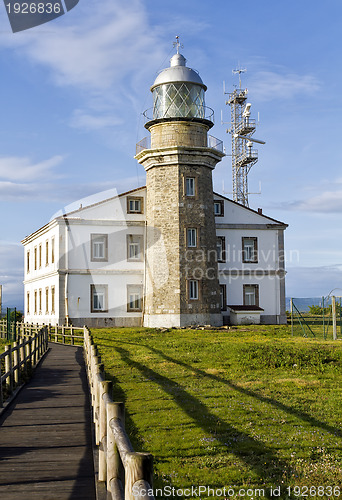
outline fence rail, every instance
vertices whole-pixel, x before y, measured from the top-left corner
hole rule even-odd
[[[13,345],[6,345],[3,353],[0,354],[0,408],[4,407],[4,400],[9,398],[17,387],[31,376],[32,370],[48,349],[48,342],[47,327],[43,327],[32,336],[22,337],[19,342],[14,342]]]
[[[147,496],[147,492],[152,489],[153,460],[152,454],[134,452],[132,445],[125,431],[124,402],[114,403],[111,396],[112,390],[112,383],[104,379],[103,366],[90,332],[85,326],[84,329],[84,351],[93,408],[93,416],[95,431],[95,442],[99,447],[98,470],[98,480],[106,482],[107,490],[112,500],[143,500],[148,498],[154,500],[153,496]]]
[[[52,342],[56,342],[65,344],[68,343],[75,346],[75,342],[78,343],[83,344],[83,328],[71,326],[46,325],[32,324],[34,323],[17,322],[12,324],[9,331],[6,319],[0,321],[0,337],[8,340],[17,341],[21,338],[26,337],[31,337],[37,334],[42,327],[46,326],[48,335],[48,340]]]

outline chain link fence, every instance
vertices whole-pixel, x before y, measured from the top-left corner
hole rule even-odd
[[[319,300],[313,298],[310,306],[310,299],[302,298],[291,298],[288,305],[288,309],[287,313],[291,324],[291,331],[293,336],[301,336],[309,338],[314,338],[328,340],[342,340],[342,309],[341,307],[342,297],[333,296],[319,298]]]

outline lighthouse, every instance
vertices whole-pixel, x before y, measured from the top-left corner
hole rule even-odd
[[[197,72],[187,66],[185,57],[179,53],[179,43],[177,43],[177,51],[170,60],[170,66],[159,73],[152,86],[153,106],[151,112],[145,112],[147,119],[145,126],[151,137],[151,146],[140,151],[136,156],[137,161],[144,166],[146,173],[146,236],[143,323],[147,327],[178,327],[203,324],[217,326],[222,325],[217,257],[217,241],[214,212],[212,171],[224,155],[222,151],[210,146],[207,133],[213,125],[213,111],[205,105],[206,86]]]

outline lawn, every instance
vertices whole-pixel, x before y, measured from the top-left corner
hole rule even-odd
[[[114,400],[125,400],[127,412],[127,429],[136,451],[149,451],[155,456],[155,487],[161,488],[167,485],[180,489],[203,485],[216,489],[232,486],[235,492],[241,489],[264,489],[266,497],[272,497],[270,488],[281,486],[281,498],[298,498],[298,494],[287,496],[287,487],[299,486],[301,495],[307,486],[312,487],[310,498],[337,498],[337,489],[330,494],[329,486],[340,486],[342,474],[341,422],[342,392],[342,351],[340,341],[335,342],[291,337],[291,328],[284,326],[254,326],[217,330],[199,330],[105,329],[92,331],[105,367],[107,378],[112,378],[114,383]],[[211,493],[201,495],[201,499],[212,498]],[[245,494],[245,498],[257,497]]]

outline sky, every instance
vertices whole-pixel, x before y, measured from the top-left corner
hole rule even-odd
[[[81,0],[70,12],[46,24],[17,33],[12,33],[4,5],[0,5],[0,91],[2,96],[0,118],[0,282],[3,286],[3,305],[23,307],[23,250],[21,240],[49,221],[53,215],[75,201],[114,188],[120,193],[145,184],[144,168],[134,159],[136,143],[149,133],[144,128],[143,112],[152,106],[151,86],[159,71],[169,66],[176,34],[184,46],[181,50],[191,68],[196,69],[207,86],[206,105],[214,109],[216,123],[210,133],[223,141],[227,155],[214,171],[214,190],[231,198],[231,136],[226,132],[229,127],[230,111],[223,89],[232,92],[239,79],[231,71],[237,68],[248,69],[242,76],[242,87],[247,89],[253,118],[260,118],[255,137],[267,142],[259,147],[259,160],[248,175],[250,192],[249,203],[251,208],[262,208],[264,214],[288,224],[285,236],[287,278],[285,295],[295,297],[312,297],[326,295],[332,290],[342,288],[342,149],[341,145],[342,71],[341,45],[342,7],[340,0],[271,2],[267,0],[230,1],[175,0],[171,2],[152,0]]]

